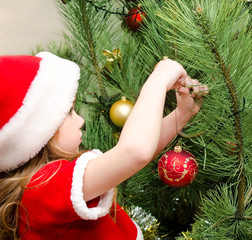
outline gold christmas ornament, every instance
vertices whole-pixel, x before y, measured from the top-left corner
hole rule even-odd
[[[121,97],[121,100],[118,101],[113,104],[110,109],[110,118],[113,123],[117,126],[122,128],[124,125],[134,105],[131,101],[127,100],[125,96]]]

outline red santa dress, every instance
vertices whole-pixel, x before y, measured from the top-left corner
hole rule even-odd
[[[129,217],[121,207],[117,203],[116,210],[116,222],[110,217],[109,212],[112,205],[113,193],[113,189],[99,197],[91,201],[87,202],[83,201],[82,182],[83,177],[88,162],[103,153],[98,150],[93,150],[83,154],[77,159],[71,162],[64,160],[56,161],[48,164],[41,169],[34,175],[23,194],[19,212],[19,232],[21,240],[71,240],[75,239],[82,240],[140,240],[144,238],[140,229]]]

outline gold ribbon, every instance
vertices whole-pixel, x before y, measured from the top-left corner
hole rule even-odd
[[[113,70],[113,63],[118,62],[119,62],[119,63],[121,67],[121,51],[120,49],[116,49],[112,51],[112,52],[108,50],[102,50],[103,56],[107,57],[105,67],[106,67],[108,71],[112,72]]]

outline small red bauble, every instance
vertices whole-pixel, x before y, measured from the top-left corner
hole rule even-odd
[[[233,152],[236,151],[237,145],[236,144],[231,142],[227,142],[227,144],[229,148],[229,150],[232,150]]]
[[[196,176],[198,172],[198,164],[194,156],[190,153],[184,150],[179,146],[175,146],[174,150],[169,151],[162,156],[159,161],[158,166],[158,172],[161,180],[169,186],[179,188],[184,187],[192,183]]]
[[[126,23],[129,28],[130,29],[135,32],[136,31],[137,31],[140,26],[143,22],[143,18],[146,16],[145,12],[143,12],[140,8],[136,7],[135,7],[131,9],[130,9],[126,18]]]

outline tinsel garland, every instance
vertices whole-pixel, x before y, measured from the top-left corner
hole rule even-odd
[[[129,206],[131,207],[124,206],[124,209],[133,221],[137,223],[141,229],[145,240],[161,240],[161,239],[158,235],[158,231],[159,223],[157,219],[149,213],[148,213],[142,208],[138,206]]]

